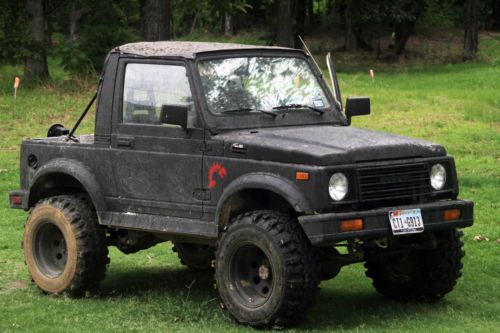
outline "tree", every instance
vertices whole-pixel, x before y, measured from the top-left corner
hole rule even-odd
[[[345,38],[344,47],[346,51],[352,51],[356,49],[356,42],[353,30],[353,0],[344,0],[343,14],[344,22],[346,30],[345,33]]]
[[[149,41],[153,41],[168,40],[170,37],[171,8],[170,0],[145,0],[142,9],[142,35],[144,40]]]
[[[308,25],[308,29],[313,29],[315,24],[314,2],[314,0],[307,0],[307,9]]]
[[[277,45],[285,47],[294,47],[293,25],[292,6],[292,1],[286,0],[278,0],[277,26]]]
[[[28,16],[25,9],[25,1],[5,1],[0,3],[0,63],[17,63],[24,62],[27,52],[27,47],[29,41],[30,43],[32,33],[27,27],[27,22]]]
[[[490,28],[495,29],[500,29],[500,2],[496,0],[491,0],[491,21]]]
[[[269,14],[268,13],[270,9],[275,9],[269,4],[269,0],[247,0],[249,8],[248,12],[248,16],[252,18],[252,26],[259,28],[265,28],[267,23]]]
[[[25,59],[24,78],[26,82],[31,83],[47,79],[49,75],[47,60],[46,46],[45,21],[45,11],[46,0],[26,0],[26,10],[29,16],[28,20],[31,33],[31,40],[28,47],[28,54]]]
[[[295,5],[295,19],[294,46],[297,48],[301,48],[301,43],[299,37],[300,36],[304,37],[305,31],[305,26],[307,7],[307,1],[305,0],[296,0]]]
[[[58,33],[55,37],[58,41],[53,50],[64,69],[79,77],[83,74],[92,74],[101,69],[106,55],[111,49],[124,43],[142,40],[140,19],[141,7],[139,0],[115,0],[111,1],[93,0],[50,0],[51,11],[49,16],[54,26],[54,31]],[[78,15],[72,16],[75,10]]]
[[[418,19],[424,11],[426,2],[425,0],[394,0],[387,2],[387,16],[394,24],[394,40],[393,51],[390,58],[393,61],[397,61],[402,54],[404,53],[407,41],[413,32],[416,23]]]
[[[478,0],[467,0],[465,3],[465,12],[464,33],[463,56],[462,55],[463,60],[470,60],[474,58],[478,50],[478,31],[479,9],[479,4]]]
[[[85,9],[81,7],[77,1],[73,1],[70,6],[69,23],[69,41],[75,42],[79,40],[79,35],[82,21],[86,13]]]
[[[228,8],[227,7],[224,11],[223,19],[224,21],[224,35],[227,36],[231,36],[233,33],[233,27],[232,18],[233,18],[232,14]]]
[[[239,15],[247,13],[247,10],[252,8],[252,7],[248,0],[218,0],[214,2],[214,3],[221,20],[221,30],[225,36],[232,36],[238,21]],[[248,18],[245,18],[245,26],[248,26]]]
[[[360,49],[370,51],[373,49],[370,43],[372,34],[369,29],[372,25],[380,22],[381,0],[342,0],[335,3],[339,14],[343,21],[345,28],[344,45],[344,49],[348,51],[353,51]]]

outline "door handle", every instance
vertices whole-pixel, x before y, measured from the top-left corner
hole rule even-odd
[[[117,146],[120,147],[124,147],[133,148],[134,146],[134,138],[130,137],[118,137],[117,140]]]

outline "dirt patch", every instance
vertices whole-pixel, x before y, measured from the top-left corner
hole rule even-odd
[[[26,283],[20,280],[16,280],[9,283],[7,285],[5,288],[5,289],[10,290],[22,289],[26,288]]]

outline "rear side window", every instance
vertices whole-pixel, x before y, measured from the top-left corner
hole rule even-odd
[[[188,106],[188,124],[195,128],[196,122],[196,114],[185,66],[173,65],[149,64],[138,64],[131,63],[126,66],[123,96],[123,123],[152,124],[167,126],[172,126],[170,125],[161,124],[160,117],[162,106]]]

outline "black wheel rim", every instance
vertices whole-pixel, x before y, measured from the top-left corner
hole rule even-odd
[[[399,282],[406,282],[410,281],[415,272],[418,268],[418,256],[414,253],[406,253],[408,254],[403,254],[397,257],[392,258],[388,263],[387,261],[385,268],[392,280]]]
[[[40,226],[37,231],[34,244],[34,254],[38,267],[43,274],[49,277],[54,278],[60,275],[64,270],[67,260],[67,248],[64,236],[59,228],[52,223],[48,222]]]
[[[254,245],[247,244],[240,247],[235,251],[231,259],[229,272],[231,284],[230,288],[234,288],[236,292],[235,294],[241,303],[248,307],[259,307],[266,303],[272,293],[273,283],[273,272],[271,264],[265,252],[260,248]]]

